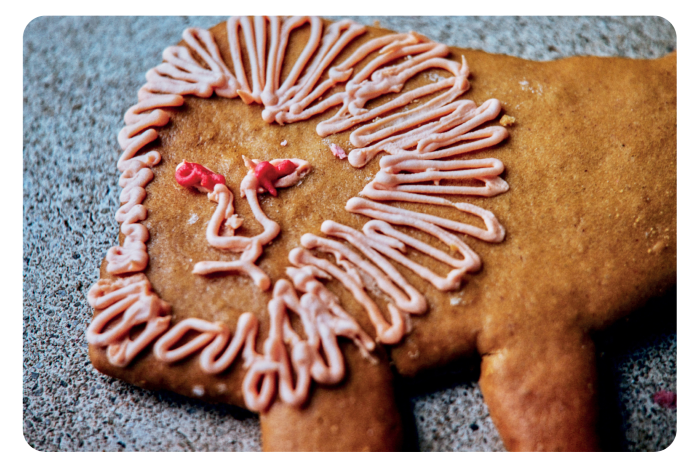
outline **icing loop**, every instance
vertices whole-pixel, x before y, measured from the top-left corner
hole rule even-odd
[[[262,103],[260,96],[265,85],[265,54],[267,33],[265,25],[266,21],[270,22],[271,38],[270,57],[273,58],[273,51],[279,40],[279,19],[275,17],[255,17],[255,31],[249,17],[231,17],[227,23],[232,56],[239,86],[237,93],[246,104],[257,103]],[[251,70],[251,75],[253,82],[253,90],[249,87],[243,67],[238,36],[238,28],[243,28]]]
[[[317,278],[330,279],[332,277],[319,269],[312,266],[305,266],[301,268],[287,267],[286,274],[291,278],[296,289],[302,292],[313,294],[326,306],[328,310],[333,316],[332,321],[337,324],[336,329],[337,334],[353,340],[358,348],[366,358],[370,358],[370,353],[375,347],[374,342],[350,316],[341,306],[338,297],[328,290]]]
[[[342,103],[342,107],[335,115],[317,126],[317,133],[323,137],[346,130],[357,124],[370,121],[388,112],[404,106],[421,97],[432,94],[444,88],[453,87],[452,91],[420,107],[422,112],[455,99],[469,88],[467,78],[469,71],[464,60],[461,67],[455,62],[442,58],[449,53],[448,47],[433,42],[419,35],[413,34],[397,34],[381,37],[368,42],[361,47],[362,53],[351,58],[359,61],[383,46],[379,56],[374,59],[349,81],[344,92],[332,96],[333,102]],[[369,110],[363,108],[368,101],[388,93],[399,93],[406,81],[418,73],[430,68],[441,68],[452,73],[454,77],[414,89],[382,105]],[[377,69],[386,64],[411,55],[411,59],[399,64]],[[351,136],[351,142],[358,147],[356,139]]]
[[[145,73],[147,82],[142,88],[147,91],[157,93],[175,94],[186,95],[191,94],[198,97],[207,98],[213,94],[214,88],[227,86],[226,75],[222,72],[209,70],[199,65],[185,46],[172,46],[165,49],[163,53],[163,63]]]
[[[365,286],[357,270],[346,261],[336,257],[342,269],[326,260],[314,256],[307,250],[303,248],[295,248],[289,254],[289,259],[291,263],[299,268],[309,266],[339,280],[353,295],[356,300],[363,306],[375,328],[377,336],[377,341],[387,344],[395,344],[401,340],[407,329],[406,318],[406,313],[402,313],[394,304],[390,303],[388,309],[391,319],[391,323],[387,322],[383,316],[378,306],[365,292]]]
[[[285,402],[294,406],[299,406],[307,400],[311,379],[323,384],[335,384],[341,381],[345,373],[344,360],[337,341],[338,336],[350,337],[365,352],[374,348],[373,344],[353,319],[343,312],[332,311],[326,304],[327,294],[322,298],[311,292],[306,292],[299,299],[293,285],[285,280],[279,280],[275,285],[273,297],[267,305],[270,316],[270,333],[264,344],[264,354],[253,362],[244,380],[244,395],[246,404],[251,410],[264,411],[272,404],[275,380],[278,379],[279,396]],[[287,309],[299,315],[307,339],[303,340],[292,328]],[[306,282],[297,270],[287,271],[302,284]],[[285,342],[292,349],[291,353],[286,350]]]
[[[365,356],[374,349],[374,344],[353,319],[339,307],[337,299],[313,278],[315,273],[308,268],[300,269],[290,268],[289,274],[304,294],[299,298],[293,286],[288,280],[278,280],[268,307],[270,318],[270,332],[263,346],[263,355],[255,351],[258,322],[252,312],[240,315],[234,335],[224,323],[213,323],[197,318],[184,319],[165,332],[170,322],[169,305],[154,294],[147,278],[142,273],[115,280],[102,279],[89,290],[88,301],[95,310],[101,310],[88,329],[87,335],[89,344],[107,348],[108,359],[114,366],[126,366],[147,346],[153,344],[154,358],[167,363],[174,363],[199,354],[198,363],[205,374],[218,374],[229,368],[240,354],[247,369],[243,387],[244,398],[250,410],[263,411],[268,409],[277,393],[284,402],[298,407],[308,399],[311,379],[323,384],[335,384],[341,381],[345,374],[344,360],[337,341],[340,336],[352,339]],[[292,329],[288,310],[299,315],[307,339],[303,339]],[[129,337],[134,328],[145,323],[145,328],[134,341]],[[193,332],[197,336],[180,345],[185,335]]]
[[[126,125],[119,134],[118,141],[124,151],[117,164],[118,169],[123,172],[118,184],[123,188],[120,198],[121,205],[114,218],[122,224],[120,230],[125,236],[122,245],[110,248],[106,256],[108,273],[121,274],[143,271],[149,262],[145,243],[149,237],[147,229],[137,222],[147,219],[147,212],[142,203],[146,196],[145,186],[154,178],[150,168],[158,164],[162,158],[158,152],[152,151],[142,155],[136,155],[144,146],[157,138],[157,132],[150,126],[165,126],[170,118],[160,107],[176,107],[182,105],[184,101],[181,95],[151,95],[129,109],[124,118]]]
[[[490,99],[477,109],[473,101],[459,101],[422,112],[423,106],[403,113],[398,113],[377,122],[368,124],[351,134],[351,141],[358,149],[352,150],[348,156],[350,164],[356,167],[362,167],[383,151],[392,154],[415,147],[419,154],[460,141],[477,140],[475,141],[441,151],[436,151],[432,158],[443,158],[493,146],[508,137],[507,129],[499,126],[490,127],[473,132],[470,131],[485,122],[496,117],[500,110],[500,103],[494,99]],[[406,130],[411,130],[394,136],[397,132]],[[378,140],[382,140],[372,145],[368,144]]]
[[[183,38],[188,45],[202,58],[213,72],[222,74],[224,78],[214,89],[215,93],[220,96],[228,98],[236,97],[237,93],[240,88],[240,84],[228,69],[222,58],[212,35],[208,30],[199,28],[187,28],[183,33]],[[199,44],[203,43],[206,49]]]
[[[376,281],[379,288],[387,295],[392,298],[397,307],[406,313],[421,314],[427,310],[427,304],[424,297],[404,279],[402,275],[386,260],[373,252],[367,243],[363,243],[361,234],[350,228],[332,221],[325,221],[320,229],[326,234],[344,239],[354,246],[379,267],[379,269],[347,247],[335,241],[326,239],[310,234],[305,234],[301,239],[301,243],[305,248],[316,249],[323,252],[334,254],[337,263],[346,260],[362,270]]]
[[[333,61],[352,40],[365,32],[365,28],[350,21],[339,21],[329,26],[321,39],[312,22],[312,33],[304,51],[295,64],[294,70],[300,69],[294,74],[290,74],[288,78],[277,94],[277,103],[266,103],[262,116],[265,121],[269,123],[276,122],[280,124],[289,123],[307,119],[338,104],[335,99],[329,98],[308,109],[309,105],[322,97],[324,93],[337,84],[348,79],[353,70],[347,70],[329,69],[329,78],[319,84],[320,77]],[[306,71],[296,84],[299,72],[309,58],[305,53],[309,50],[312,54],[318,47],[313,60],[308,66]]]
[[[120,178],[119,184],[123,189],[120,200],[126,202],[117,212],[115,216],[116,220],[121,223],[121,233],[125,235],[122,245],[113,247],[107,252],[107,271],[113,274],[119,274],[142,271],[146,267],[148,260],[145,243],[149,237],[147,229],[137,222],[147,219],[147,210],[140,203],[145,197],[144,187],[153,179],[153,173],[144,163],[138,160],[131,160]]]
[[[114,280],[101,279],[88,291],[88,302],[96,311],[101,310],[94,318],[87,331],[87,343],[100,347],[107,347],[107,359],[113,366],[122,367],[127,365],[148,345],[167,329],[170,321],[170,306],[154,294],[149,281],[143,274],[136,274],[131,276]],[[144,328],[135,339],[130,338],[132,328],[145,324]]]
[[[258,320],[250,313],[244,313],[238,320],[236,332],[232,338],[229,328],[223,323],[212,323],[198,318],[188,318],[178,323],[159,339],[154,346],[154,354],[158,360],[170,363],[182,360],[200,351],[199,365],[206,374],[216,374],[220,373],[230,366],[238,355],[242,354],[245,366],[249,366],[258,354],[255,351],[255,340],[258,328]],[[201,334],[182,346],[172,349],[186,333],[196,331]]]

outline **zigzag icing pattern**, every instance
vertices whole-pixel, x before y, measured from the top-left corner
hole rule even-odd
[[[123,367],[127,365],[147,346],[166,330],[170,323],[170,306],[153,292],[150,283],[144,274],[140,273],[114,280],[101,279],[88,291],[88,302],[96,310],[102,311],[94,318],[87,331],[87,339],[90,344],[101,347],[107,347],[107,358],[112,365]],[[130,337],[130,331],[135,327],[145,323],[145,328],[134,341]],[[115,324],[108,328],[109,323]]]
[[[121,225],[120,232],[126,236],[121,246],[111,247],[107,254],[107,271],[112,274],[121,274],[143,271],[149,262],[145,243],[149,237],[148,230],[138,222],[147,219],[147,211],[141,204],[146,196],[145,186],[153,179],[153,172],[149,169],[158,164],[162,158],[157,151],[151,151],[143,155],[136,155],[143,147],[157,139],[157,133],[152,127],[162,127],[168,123],[170,116],[160,108],[181,106],[184,102],[182,95],[166,94],[159,95],[145,94],[143,100],[129,109],[125,115],[124,120],[126,125],[119,133],[118,140],[123,152],[117,164],[118,169],[122,172],[119,183],[123,190],[120,196],[120,202],[124,203],[116,213],[115,218]]]
[[[375,344],[321,281],[338,279],[365,309],[375,329],[377,342],[397,344],[411,328],[410,315],[427,312],[426,299],[402,276],[389,260],[402,264],[443,292],[458,288],[466,274],[480,270],[481,259],[455,232],[490,242],[502,242],[506,232],[491,212],[465,202],[452,202],[443,196],[495,196],[508,190],[508,184],[499,176],[505,168],[498,159],[441,160],[494,146],[509,136],[503,126],[478,127],[496,118],[502,108],[495,98],[477,107],[472,101],[456,99],[469,89],[469,66],[445,59],[450,49],[414,33],[382,36],[366,42],[339,65],[329,66],[352,40],[365,32],[365,28],[350,21],[335,22],[324,30],[319,18],[233,17],[226,22],[234,71],[228,70],[210,31],[191,27],[182,34],[186,43],[207,65],[203,68],[186,46],[166,47],[162,63],[146,73],[147,82],[139,91],[139,103],[128,111],[118,140],[124,152],[119,161],[123,204],[116,215],[126,239],[107,253],[107,271],[116,275],[141,271],[147,266],[147,229],[137,222],[146,219],[144,186],[154,177],[150,168],[161,160],[156,151],[136,156],[141,148],[158,137],[153,127],[165,126],[170,118],[161,108],[183,105],[182,95],[240,97],[247,104],[263,104],[262,119],[283,124],[304,120],[337,106],[336,115],[318,124],[317,133],[324,137],[363,124],[349,135],[354,148],[347,157],[352,166],[361,167],[383,152],[379,171],[359,195],[347,201],[346,210],[372,218],[359,231],[327,219],[321,232],[351,244],[355,250],[338,241],[306,233],[289,255],[288,279],[277,280],[268,309],[272,325],[261,355],[254,350],[259,322],[250,312],[242,314],[233,335],[226,325],[188,317],[169,329],[169,306],[154,295],[143,273],[111,281],[102,279],[90,289],[89,303],[99,311],[88,330],[88,343],[107,348],[110,363],[125,366],[151,343],[156,358],[171,363],[199,353],[199,364],[205,373],[221,373],[240,355],[247,370],[243,391],[246,404],[251,410],[266,411],[277,393],[284,402],[299,406],[307,399],[311,380],[327,384],[338,383],[344,376],[344,361],[336,339],[341,336],[351,339],[369,359]],[[270,287],[269,276],[255,264],[264,246],[278,235],[280,227],[260,210],[257,196],[261,189],[252,170],[258,160],[246,161],[251,170],[241,183],[241,196],[245,196],[265,232],[253,238],[235,237],[234,230],[239,224],[233,211],[233,194],[224,184],[217,184],[208,197],[218,205],[206,231],[210,245],[242,254],[235,262],[197,262],[193,272],[200,275],[223,270],[247,273],[262,290]],[[383,204],[387,200],[448,206],[482,219],[486,228]],[[392,93],[400,93],[408,79],[432,67],[446,70],[454,76],[406,92],[373,109],[364,108],[369,100]],[[284,82],[280,84],[282,66],[291,31],[308,23],[311,36]],[[453,268],[444,277],[406,257],[407,246]],[[388,319],[367,292],[364,276],[370,276],[389,299]],[[406,226],[423,231],[441,241],[456,257],[398,230],[393,226]],[[247,80],[238,32],[242,30],[251,70],[252,87]],[[290,326],[289,312],[299,315],[307,337],[303,340]],[[440,185],[442,181],[475,180],[483,186]],[[132,342],[128,336],[130,328],[145,323],[147,328]],[[417,99],[445,91],[412,109],[404,109]],[[336,263],[312,255],[311,249],[333,254]],[[344,90],[324,98],[328,89],[346,81]],[[185,344],[178,344],[189,331],[199,335]],[[352,68],[372,54],[376,54],[361,70]]]

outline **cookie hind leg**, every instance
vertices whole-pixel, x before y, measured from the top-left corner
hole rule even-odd
[[[598,407],[596,394],[597,382],[594,344],[586,333],[572,330],[569,334],[543,339],[537,342],[517,340],[506,346],[483,356],[481,368],[480,386],[494,422],[507,449],[511,451],[594,451],[599,449],[596,427]]]

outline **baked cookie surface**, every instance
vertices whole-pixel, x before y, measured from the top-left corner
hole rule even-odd
[[[648,220],[641,232],[650,226],[667,225],[675,229],[675,206],[663,217],[653,217],[676,196],[646,187],[644,163],[626,163],[620,171],[621,158],[616,133],[628,136],[631,142],[619,140],[633,152],[656,153],[662,162],[673,165],[676,159],[663,150],[674,140],[669,118],[660,118],[659,146],[638,146],[634,128],[630,130],[625,118],[614,120],[617,126],[605,128],[606,137],[599,142],[595,129],[610,113],[597,107],[579,81],[593,82],[633,107],[665,102],[667,112],[670,98],[657,89],[668,88],[668,83],[642,84],[641,92],[628,86],[611,87],[595,78],[612,70],[623,84],[643,72],[630,65],[615,67],[611,60],[586,59],[587,63],[530,64],[519,60],[463,51],[473,70],[468,98],[480,103],[495,93],[478,86],[490,82],[510,115],[517,117],[509,141],[487,152],[505,162],[510,191],[501,196],[473,202],[495,212],[508,231],[507,241],[498,245],[472,244],[486,266],[456,294],[435,293],[432,288],[421,286],[419,278],[411,280],[427,297],[431,310],[423,317],[414,318],[415,329],[390,352],[399,373],[412,375],[423,369],[444,364],[453,358],[477,351],[485,355],[486,366],[505,350],[517,349],[517,339],[526,340],[529,354],[535,341],[544,343],[537,360],[547,360],[550,351],[555,361],[570,347],[589,345],[584,333],[604,326],[674,281],[675,269],[664,255],[675,255],[673,240],[657,248],[658,242],[631,247],[626,239],[635,233],[628,227],[617,232],[618,217],[633,217],[632,224]],[[153,235],[149,243],[150,262],[147,274],[159,296],[173,305],[173,317],[178,319],[178,308],[203,319],[216,320],[223,309],[262,309],[248,277],[220,276],[210,279],[190,275],[188,257],[213,256],[203,245],[202,228],[190,218],[207,219],[214,207],[203,195],[182,190],[166,175],[180,159],[171,161],[165,160],[154,169],[155,175],[145,206],[150,210],[146,224]],[[171,125],[160,131],[164,153],[176,153],[183,140],[195,147],[199,161],[232,180],[240,180],[244,172],[240,163],[221,168],[215,166],[220,153],[247,154],[255,158],[255,143],[230,147],[229,139],[244,140],[245,134],[261,135],[263,140],[287,140],[287,146],[271,145],[278,153],[310,160],[314,169],[300,186],[281,191],[279,199],[263,198],[263,208],[272,214],[286,208],[294,196],[310,196],[303,190],[323,190],[323,176],[337,173],[330,163],[347,168],[341,188],[350,194],[334,193],[328,197],[334,202],[362,190],[367,176],[362,171],[341,165],[328,151],[328,143],[309,144],[314,133],[304,134],[312,125],[296,124],[278,128],[254,118],[244,118],[241,124],[212,132],[206,116],[220,112],[205,107],[217,105],[216,99],[202,100],[188,98],[181,114],[173,117]],[[272,277],[280,277],[285,264],[275,261],[274,248],[295,247],[302,232],[320,233],[298,223],[285,222],[285,215],[278,217],[283,232],[266,251],[259,264]],[[329,208],[339,221],[359,229],[366,220],[331,207],[329,202],[310,210],[308,205],[293,206],[288,216],[310,220],[317,226],[328,216],[314,217],[316,212]],[[210,294],[223,300],[207,310],[200,297],[179,286],[178,274],[190,281],[222,284]],[[582,113],[592,121],[586,130],[567,133],[567,121],[572,120],[563,110]],[[588,212],[604,210],[605,199],[624,197],[625,187],[628,191],[624,209],[588,217]],[[641,262],[640,268],[658,272],[657,277],[639,278],[621,256],[633,257]],[[247,284],[253,296],[225,295],[225,283]],[[142,372],[153,377],[154,371],[145,358],[129,368],[128,380]],[[180,244],[175,236],[161,236],[162,227],[191,229]],[[536,374],[514,375],[527,381],[516,384],[518,389],[541,382],[546,377]],[[187,392],[192,389],[165,379],[149,384]],[[252,108],[256,115],[260,110],[235,101],[241,109],[223,119],[229,122]],[[517,99],[517,91],[522,91],[523,81],[535,86],[527,99]],[[196,211],[178,210],[177,196],[193,198],[186,203]],[[591,200],[575,196],[588,189],[604,193]],[[496,379],[491,381],[497,393],[508,393],[509,387]],[[527,243],[527,238],[540,238],[550,232],[557,232],[545,242]],[[654,64],[663,72],[672,67],[671,58]],[[659,201],[648,208],[637,199],[646,196]],[[566,108],[553,113],[549,99],[555,103],[565,102]],[[181,252],[176,258],[156,254],[157,250]],[[482,385],[489,386],[484,378],[500,376],[483,370]],[[515,352],[514,367],[528,360]],[[304,154],[292,153],[299,144],[306,147]],[[527,179],[527,173],[538,173],[537,183]],[[617,185],[601,183],[618,175]],[[503,81],[490,79],[489,64],[493,75],[500,74]],[[518,405],[516,394],[503,402]],[[586,135],[587,147],[580,148],[581,134]],[[341,135],[334,141],[349,149]],[[651,119],[640,119],[636,125],[649,125]],[[562,321],[558,328],[550,330],[552,321]],[[556,371],[556,362],[541,371]],[[589,361],[578,362],[567,361],[588,368]],[[520,105],[523,114],[508,110]],[[150,196],[161,188],[165,196]],[[536,222],[538,208],[546,212]],[[676,184],[667,178],[658,185]],[[543,139],[531,134],[536,127]],[[573,328],[583,332],[564,335]],[[514,348],[508,335],[516,335]],[[502,294],[497,290],[508,288],[510,294]],[[359,312],[355,318],[366,326]],[[241,402],[232,395],[228,402]],[[546,428],[546,420],[535,424]],[[99,368],[100,356],[93,357]],[[537,147],[541,139],[546,149]],[[530,128],[523,119],[534,122]],[[595,289],[594,297],[585,295]],[[509,371],[506,364],[498,370]],[[563,197],[566,209],[560,209]],[[639,290],[649,290],[647,297]],[[673,229],[668,237],[675,239]],[[530,79],[519,80],[522,74]],[[200,375],[191,376],[199,382]]]

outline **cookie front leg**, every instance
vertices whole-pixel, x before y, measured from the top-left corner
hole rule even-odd
[[[402,438],[401,419],[394,399],[393,376],[387,359],[381,348],[374,351],[375,360],[366,359],[353,344],[345,343],[341,347],[346,360],[346,377],[339,385],[327,386],[315,384],[312,388],[309,400],[302,408],[296,408],[277,400],[268,411],[261,415],[262,444],[265,451],[395,451],[401,449]]]
[[[597,412],[595,354],[594,344],[586,332],[570,331],[551,337],[520,339],[482,356],[480,386],[494,422],[507,449],[511,451],[591,451],[599,449],[596,431]]]

